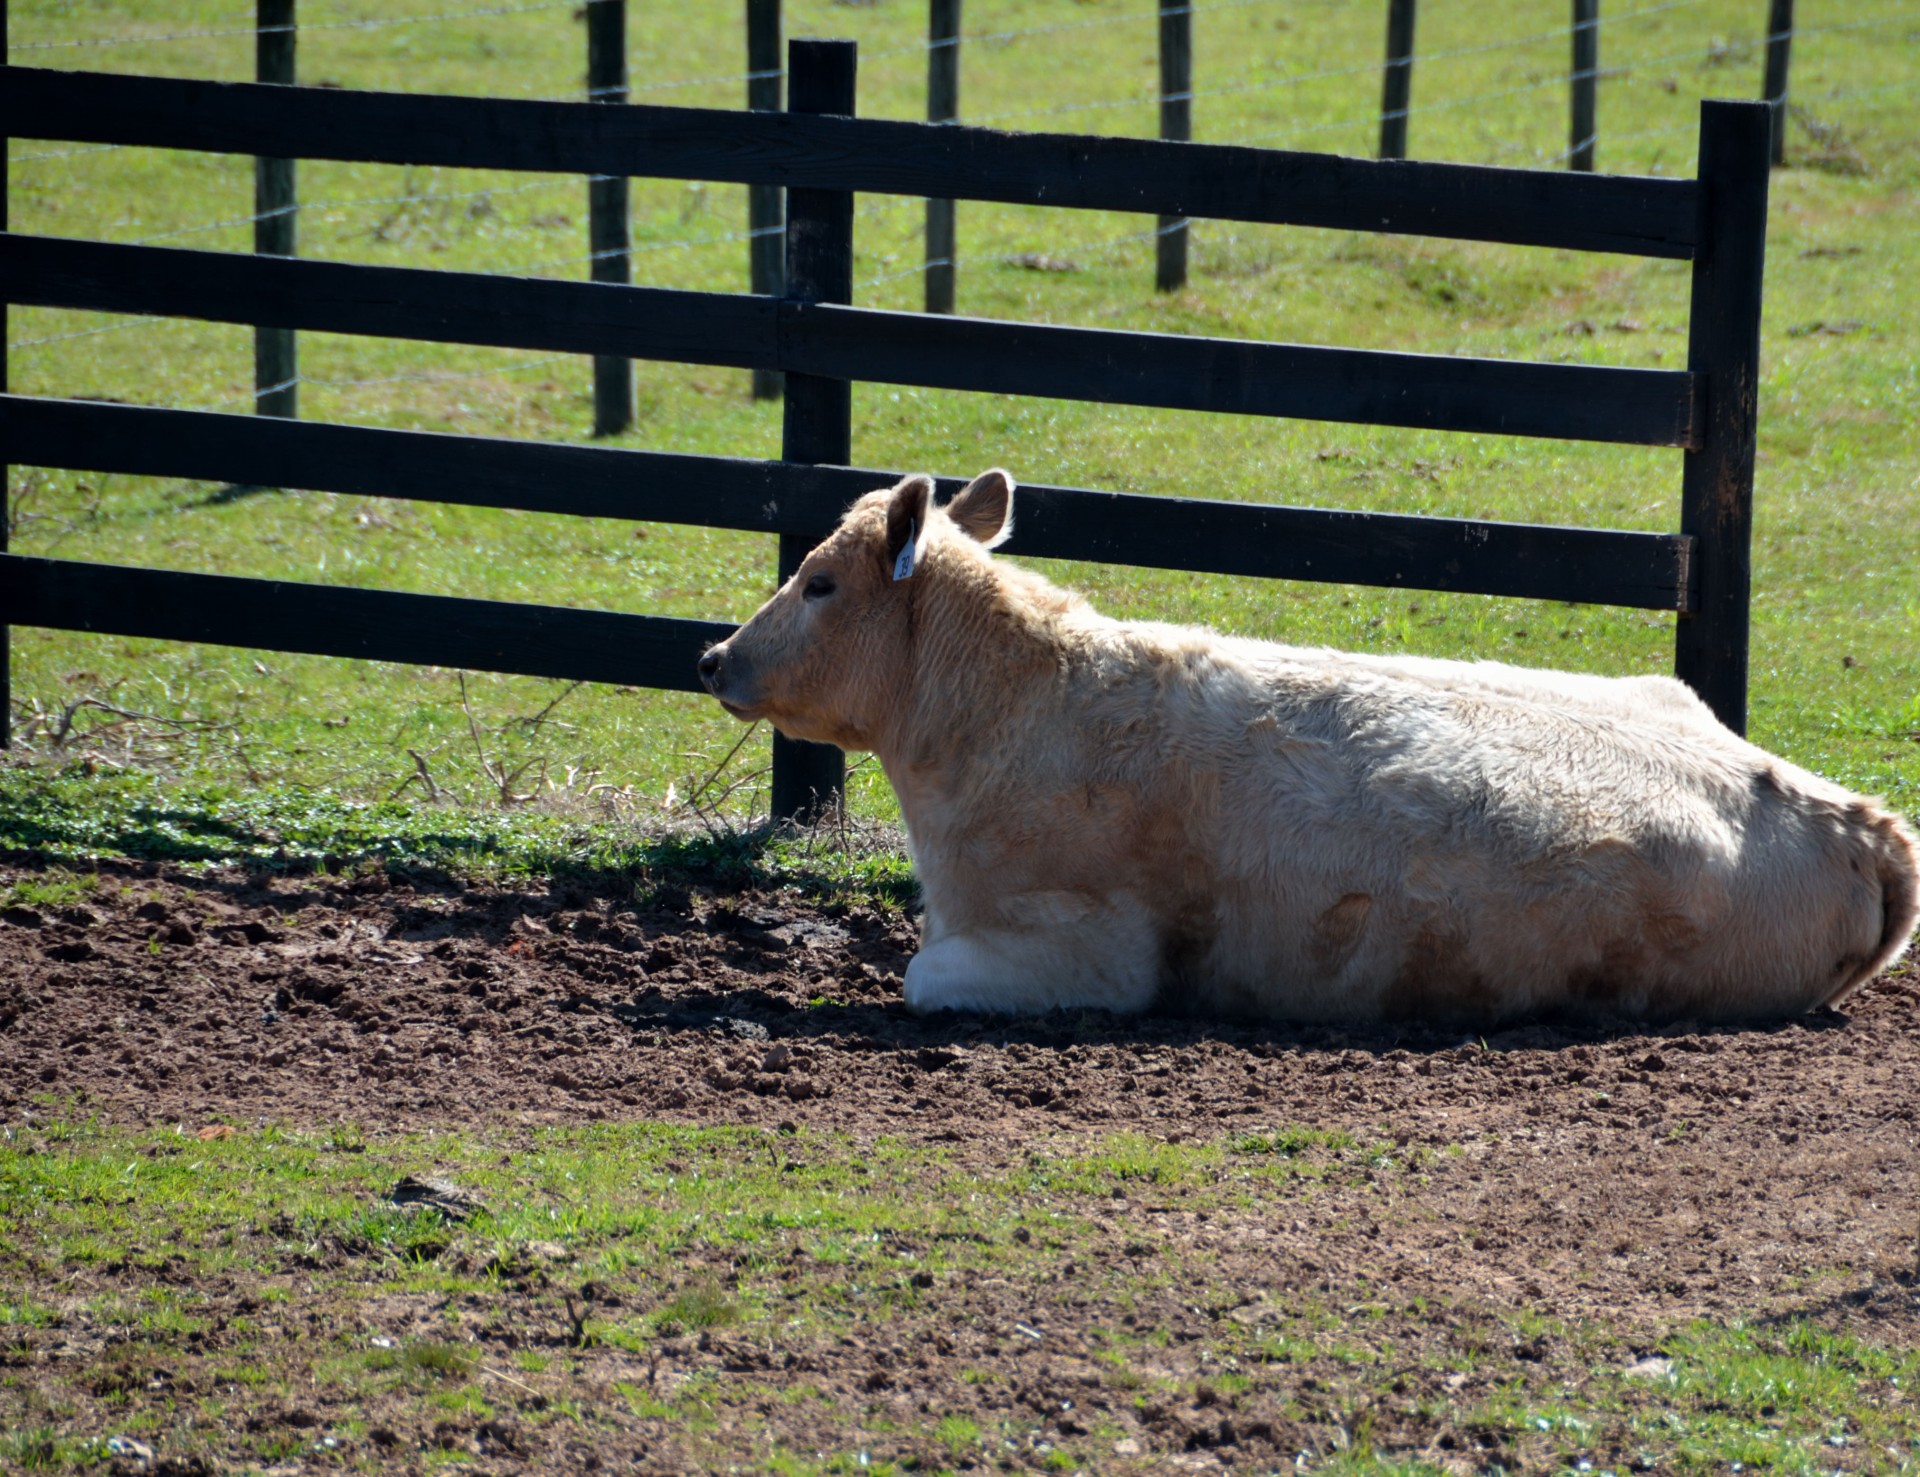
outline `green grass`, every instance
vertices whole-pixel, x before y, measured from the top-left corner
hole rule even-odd
[[[1789,168],[1775,172],[1768,250],[1756,522],[1752,735],[1845,783],[1920,810],[1919,451],[1911,410],[1920,300],[1908,201],[1920,174],[1909,97],[1912,20],[1827,2],[1799,14]],[[18,749],[35,762],[130,768],[190,785],[497,808],[536,803],[645,821],[684,811],[742,736],[710,703],[677,695],[16,628],[12,635]],[[1141,219],[967,204],[960,208],[960,311],[1032,320],[1530,359],[1676,366],[1684,346],[1684,265],[1308,230],[1198,225],[1188,290],[1156,296]],[[966,473],[997,460],[1027,479],[1155,493],[1651,529],[1676,527],[1680,457],[1674,452],[1220,417],[862,385],[854,396],[856,462]],[[12,547],[24,553],[726,619],[746,616],[771,585],[772,541],[753,535],[296,492],[240,495],[211,484],[13,468],[8,492]],[[1051,569],[1116,614],[1190,620],[1269,638],[1626,673],[1670,666],[1671,619],[1643,612],[1069,565]],[[578,180],[303,162],[301,253],[328,259],[584,276],[584,189]],[[1279,0],[1197,16],[1196,136],[1367,152],[1379,38],[1368,8]],[[313,418],[565,440],[587,437],[590,375],[579,359],[303,334],[303,413]],[[967,117],[1021,127],[1152,133],[1152,19],[1067,0],[970,7],[962,99]],[[1423,16],[1411,146],[1419,157],[1527,164],[1564,146],[1563,15],[1458,5]],[[251,189],[247,160],[13,140],[10,206],[15,230],[245,251]],[[1607,18],[1599,159],[1611,171],[1689,172],[1696,99],[1757,90],[1761,9],[1743,0],[1708,0]],[[415,26],[355,27],[345,6],[302,13],[301,77],[345,86],[528,96],[578,95],[583,30],[565,7]],[[9,384],[20,391],[244,410],[252,374],[245,328],[14,308]],[[251,42],[214,1],[73,6],[31,0],[10,12],[14,47],[116,36],[125,44],[15,51],[22,62],[245,77]],[[636,181],[637,281],[735,291],[745,284],[740,189]],[[620,444],[757,457],[778,454],[780,408],[750,401],[740,372],[640,364],[640,423]],[[738,8],[637,6],[630,25],[639,100],[737,107],[738,81],[646,88],[741,71]],[[788,33],[852,35],[862,43],[861,112],[911,118],[923,105],[922,17],[913,5],[791,0]],[[874,198],[857,218],[857,300],[904,309],[918,300],[916,202]],[[735,814],[765,806],[763,730],[701,797]],[[857,810],[890,814],[884,779],[869,765],[852,782]],[[1018,266],[1036,252],[1067,271]]]
[[[996,1164],[894,1139],[638,1124],[373,1135],[345,1154],[323,1133],[265,1128],[214,1140],[50,1115],[0,1143],[0,1279],[13,1290],[4,1338],[35,1371],[31,1385],[0,1377],[0,1407],[12,1411],[8,1467],[74,1470],[100,1459],[89,1433],[109,1428],[229,1462],[266,1462],[332,1436],[364,1454],[366,1430],[388,1423],[556,1422],[583,1440],[672,1440],[696,1470],[740,1459],[743,1429],[797,1411],[857,1469],[939,1470],[1019,1450],[1038,1469],[1099,1469],[1126,1414],[1191,1408],[1195,1420],[1282,1421],[1334,1472],[1424,1472],[1405,1432],[1451,1430],[1512,1470],[1605,1469],[1642,1455],[1663,1470],[1825,1470],[1837,1452],[1913,1452],[1910,1407],[1920,1353],[1807,1319],[1678,1327],[1660,1346],[1669,1370],[1654,1379],[1627,1376],[1638,1334],[1596,1317],[1574,1324],[1548,1310],[1402,1296],[1357,1274],[1254,1290],[1218,1261],[1301,1198],[1375,1195],[1387,1151],[1279,1126],[1260,1137],[1296,1143],[1301,1174],[1259,1154],[1273,1178],[1253,1201],[1242,1196],[1246,1140],[1160,1145],[1123,1134]],[[737,1351],[794,1352],[798,1371],[866,1370],[861,1353],[964,1340],[979,1358],[916,1390],[927,1414],[903,1427],[889,1405],[828,1394],[811,1374],[768,1380],[747,1364],[689,1363],[710,1337]],[[1187,1245],[1168,1263],[1113,1253],[1137,1227],[1113,1222],[1115,1193],[1175,1202],[1182,1222],[1217,1227],[1210,1247]],[[1079,1436],[1003,1402],[1036,1376],[1029,1340],[1065,1336]],[[381,1208],[394,1181],[426,1166],[475,1190],[491,1209],[461,1225]],[[827,1451],[769,1470],[840,1471]],[[54,1344],[75,1351],[49,1363],[32,1352]],[[898,1352],[879,1366],[915,1381]]]
[[[244,1402],[288,1388],[336,1413],[423,1408],[484,1420],[495,1403],[537,1390],[543,1411],[598,1361],[655,1360],[678,1339],[717,1333],[784,1347],[893,1336],[927,1321],[920,1288],[1010,1277],[1031,1291],[1033,1319],[1070,1316],[1061,1272],[1100,1235],[1092,1217],[1143,1164],[1143,1141],[1124,1136],[1030,1163],[1025,1172],[983,1173],[893,1139],[858,1144],[837,1134],[633,1126],[381,1136],[341,1154],[326,1134],[269,1129],[213,1140],[57,1118],[0,1143],[0,1211],[10,1231],[0,1251],[0,1277],[23,1294],[7,1306],[9,1339],[112,1337],[101,1354],[37,1385],[153,1414],[150,1391],[176,1381],[201,1382],[201,1360],[217,1361],[221,1388]],[[657,1387],[624,1377],[614,1386],[629,1415],[700,1435],[739,1399],[709,1374]],[[385,1208],[384,1195],[401,1174],[427,1164],[478,1192],[492,1209],[463,1226]],[[1235,1185],[1219,1150],[1168,1147],[1156,1181],[1211,1204]],[[956,1456],[982,1439],[977,1420],[954,1410],[934,1430],[935,1444]],[[488,1344],[508,1329],[547,1341],[515,1362]],[[291,1345],[260,1330],[263,1319],[305,1318],[310,1334]],[[494,1309],[494,1333],[477,1336],[458,1308]],[[1357,1152],[1327,1151],[1327,1163],[1360,1163]],[[73,1464],[62,1435],[47,1460]],[[263,1293],[292,1287],[291,1304]]]
[[[889,832],[823,830],[795,836],[725,822],[705,827],[604,817],[557,807],[504,812],[349,799],[305,788],[231,788],[174,784],[141,772],[88,773],[82,766],[0,768],[0,849],[67,864],[0,889],[0,906],[63,906],[83,899],[98,879],[68,869],[90,861],[126,857],[192,866],[224,866],[345,873],[377,868],[396,876],[445,871],[472,878],[568,878],[625,888],[642,900],[693,877],[715,885],[783,885],[824,901],[858,898],[900,907],[915,894],[910,868]]]
[[[22,876],[0,890],[0,905],[24,907],[64,907],[80,902],[93,891],[98,882],[95,876],[78,876],[59,867],[37,875]]]

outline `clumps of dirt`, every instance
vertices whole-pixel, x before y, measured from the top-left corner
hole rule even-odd
[[[1139,1295],[1086,1316],[1165,1336],[1164,1369],[1138,1401],[1117,1386],[1083,1329],[1034,1326],[1025,1288],[991,1279],[930,1290],[897,1348],[852,1335],[779,1353],[720,1327],[663,1338],[632,1371],[604,1352],[592,1378],[651,1390],[663,1379],[710,1381],[723,1421],[778,1429],[796,1450],[842,1429],[826,1411],[877,1410],[899,1431],[921,1430],[928,1388],[980,1423],[1038,1411],[1063,1443],[1100,1429],[1118,1470],[1147,1470],[1175,1456],[1197,1470],[1282,1465],[1350,1419],[1338,1352],[1301,1348],[1295,1403],[1240,1399],[1204,1363],[1212,1328],[1280,1326],[1301,1300],[1379,1318],[1408,1349],[1487,1350],[1484,1378],[1409,1358],[1367,1428],[1376,1447],[1470,1468],[1506,1455],[1456,1416],[1518,1368],[1578,1383],[1594,1351],[1514,1331],[1538,1310],[1640,1341],[1620,1362],[1643,1360],[1692,1320],[1810,1319],[1900,1349],[1920,1348],[1919,976],[1905,963],[1837,1014],[1752,1030],[1520,1027],[1480,1039],[1439,1032],[1310,1028],[1082,1013],[1025,1021],[909,1015],[900,996],[915,920],[891,908],[813,903],[797,893],[688,887],[651,901],[565,882],[516,888],[437,879],[295,877],[106,867],[81,900],[0,912],[0,1117],[26,1124],[52,1104],[124,1123],[356,1123],[365,1131],[614,1118],[838,1130],[857,1146],[888,1136],[938,1143],[953,1162],[986,1176],[1009,1171],[1029,1152],[1128,1135],[1287,1154],[1297,1128],[1347,1131],[1421,1174],[1360,1172],[1298,1201],[1212,1215],[1147,1191],[1094,1217],[1098,1246],[1071,1273],[1095,1290],[1117,1277]],[[443,1433],[375,1427],[366,1440],[415,1454],[436,1442],[504,1472],[577,1458],[504,1409],[484,1423],[449,1420]],[[588,1305],[555,1314],[545,1272],[535,1263],[500,1270],[533,1301],[473,1334],[502,1358],[545,1317],[554,1348],[572,1347]],[[824,1393],[818,1409],[767,1392],[801,1377]],[[33,873],[0,870],[1,895],[33,895]],[[672,1470],[670,1453],[633,1457],[638,1470]],[[1166,1271],[1156,1284],[1124,1280],[1148,1264]]]
[[[1492,1129],[1685,1144],[1704,1122],[1766,1120],[1766,1134],[1783,1150],[1847,1124],[1868,1134],[1914,1121],[1916,980],[1909,965],[1860,996],[1855,1017],[1811,1017],[1759,1031],[1522,1026],[1480,1040],[1445,1031],[1310,1028],[1082,1013],[1026,1021],[908,1014],[900,978],[917,940],[915,919],[889,908],[811,903],[796,892],[679,890],[654,903],[565,882],[522,888],[423,880],[184,872],[133,865],[104,871],[82,901],[0,912],[0,1109],[20,1110],[51,1091],[118,1119],[190,1118],[205,1112],[411,1126],[486,1119],[575,1120],[612,1114],[775,1124],[797,1113],[821,1127],[974,1135],[998,1123],[1211,1134],[1244,1120],[1389,1127],[1401,1141],[1455,1142]]]

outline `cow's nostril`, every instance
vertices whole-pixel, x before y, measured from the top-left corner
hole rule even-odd
[[[699,661],[697,669],[700,677],[710,688],[714,685],[718,677],[722,663],[718,650],[711,650],[704,654]]]

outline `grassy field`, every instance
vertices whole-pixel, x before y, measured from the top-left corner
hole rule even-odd
[[[1920,551],[1915,393],[1913,14],[1817,4],[1802,8],[1789,167],[1775,173],[1767,275],[1756,543],[1753,735],[1765,745],[1909,809],[1920,808]],[[711,705],[690,697],[23,630],[13,632],[17,751],[37,764],[82,756],[204,785],[309,786],[356,798],[438,795],[469,803],[592,794],[597,807],[649,815],[681,806],[740,736]],[[1189,290],[1152,292],[1150,222],[1129,217],[962,206],[960,311],[1057,322],[1509,357],[1673,366],[1684,345],[1684,265],[1346,234],[1197,225]],[[1655,529],[1677,524],[1678,453],[1197,415],[860,385],[855,391],[855,461],[966,474],[997,461],[1034,480],[1158,493]],[[13,468],[7,505],[12,548],[67,557],[718,618],[744,618],[771,586],[771,541],[756,536],[291,492],[239,495],[214,485]],[[1637,612],[1067,565],[1052,571],[1114,612],[1192,620],[1277,639],[1623,672],[1670,664],[1670,619]],[[585,189],[581,181],[309,163],[300,166],[302,255],[471,270],[585,275]],[[1379,22],[1369,7],[1265,0],[1202,10],[1196,25],[1196,136],[1365,152],[1372,139]],[[301,336],[302,408],[309,418],[565,440],[588,435],[591,376],[583,360],[311,334]],[[1155,82],[1152,22],[1116,4],[1042,0],[969,9],[962,96],[965,116],[1006,126],[1151,133]],[[1551,166],[1565,135],[1559,7],[1461,5],[1423,13],[1410,148],[1425,157]],[[13,140],[10,205],[14,230],[234,250],[250,247],[251,165],[242,159]],[[581,88],[584,26],[565,6],[397,25],[381,6],[303,8],[302,80],[347,86],[566,97]],[[1758,89],[1760,5],[1701,0],[1607,18],[1599,165],[1617,171],[1687,172],[1696,99]],[[14,308],[8,373],[14,390],[244,411],[251,391],[250,334],[241,328]],[[14,61],[222,77],[249,75],[252,39],[219,4],[12,6]],[[730,187],[636,182],[637,281],[735,290],[745,285],[744,192]],[[635,447],[777,455],[780,415],[732,371],[641,364]],[[638,6],[631,24],[637,100],[736,107],[742,38],[735,8]],[[789,4],[788,34],[854,35],[862,44],[861,111],[910,118],[925,97],[921,7]],[[856,227],[858,301],[911,308],[919,295],[917,202],[863,199]],[[720,786],[735,814],[761,802],[764,731],[737,754]],[[891,799],[871,767],[854,779],[856,809],[885,816]]]

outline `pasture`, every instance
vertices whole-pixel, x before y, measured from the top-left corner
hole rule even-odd
[[[913,899],[883,779],[856,769],[847,823],[776,841],[757,833],[766,745],[698,698],[15,629],[14,748],[0,769],[0,1469],[194,1471],[1089,1471],[1898,1470],[1920,1460],[1920,1171],[1914,1158],[1920,986],[1910,959],[1837,1016],[1756,1032],[1520,1029],[1484,1039],[1057,1017],[1029,1024],[914,1020],[899,1005]],[[1920,11],[1802,3],[1787,165],[1773,177],[1760,407],[1751,736],[1799,763],[1920,814],[1920,470],[1913,96]],[[1154,294],[1152,221],[966,205],[959,214],[958,310],[987,317],[1668,368],[1684,339],[1685,265],[1298,230],[1196,226],[1188,288]],[[856,461],[1146,492],[1665,530],[1676,524],[1678,453],[867,387],[854,392]],[[716,531],[11,467],[6,515],[14,552],[715,618],[744,619],[771,588],[772,539]],[[1668,669],[1670,617],[1555,604],[1052,565],[1105,609],[1285,640],[1627,673]],[[303,256],[584,278],[585,181],[303,163]],[[1376,128],[1380,7],[1255,0],[1196,12],[1195,138],[1369,153]],[[307,418],[574,441],[589,435],[592,379],[583,360],[303,334],[301,408]],[[1155,67],[1149,7],[1042,0],[967,8],[961,116],[1009,127],[1152,133]],[[424,20],[315,0],[301,8],[303,82],[515,96],[579,96],[585,29],[569,6],[420,7]],[[1565,143],[1564,6],[1425,6],[1409,136],[1414,157],[1553,167]],[[247,250],[253,174],[246,160],[12,140],[8,223],[18,231]],[[1688,173],[1697,99],[1758,91],[1763,4],[1697,0],[1605,17],[1599,168]],[[10,309],[9,389],[235,411],[251,402],[247,329]],[[205,77],[250,76],[253,38],[231,6],[13,0],[13,61]],[[744,190],[635,181],[636,282],[744,289]],[[734,372],[640,363],[635,447],[776,456],[781,413]],[[743,89],[738,7],[638,5],[630,21],[636,99],[736,107]],[[924,6],[793,0],[787,34],[859,38],[862,114],[913,118],[924,104]],[[861,200],[855,302],[917,305],[920,203]],[[484,1207],[395,1208],[403,1175],[453,1179]]]

